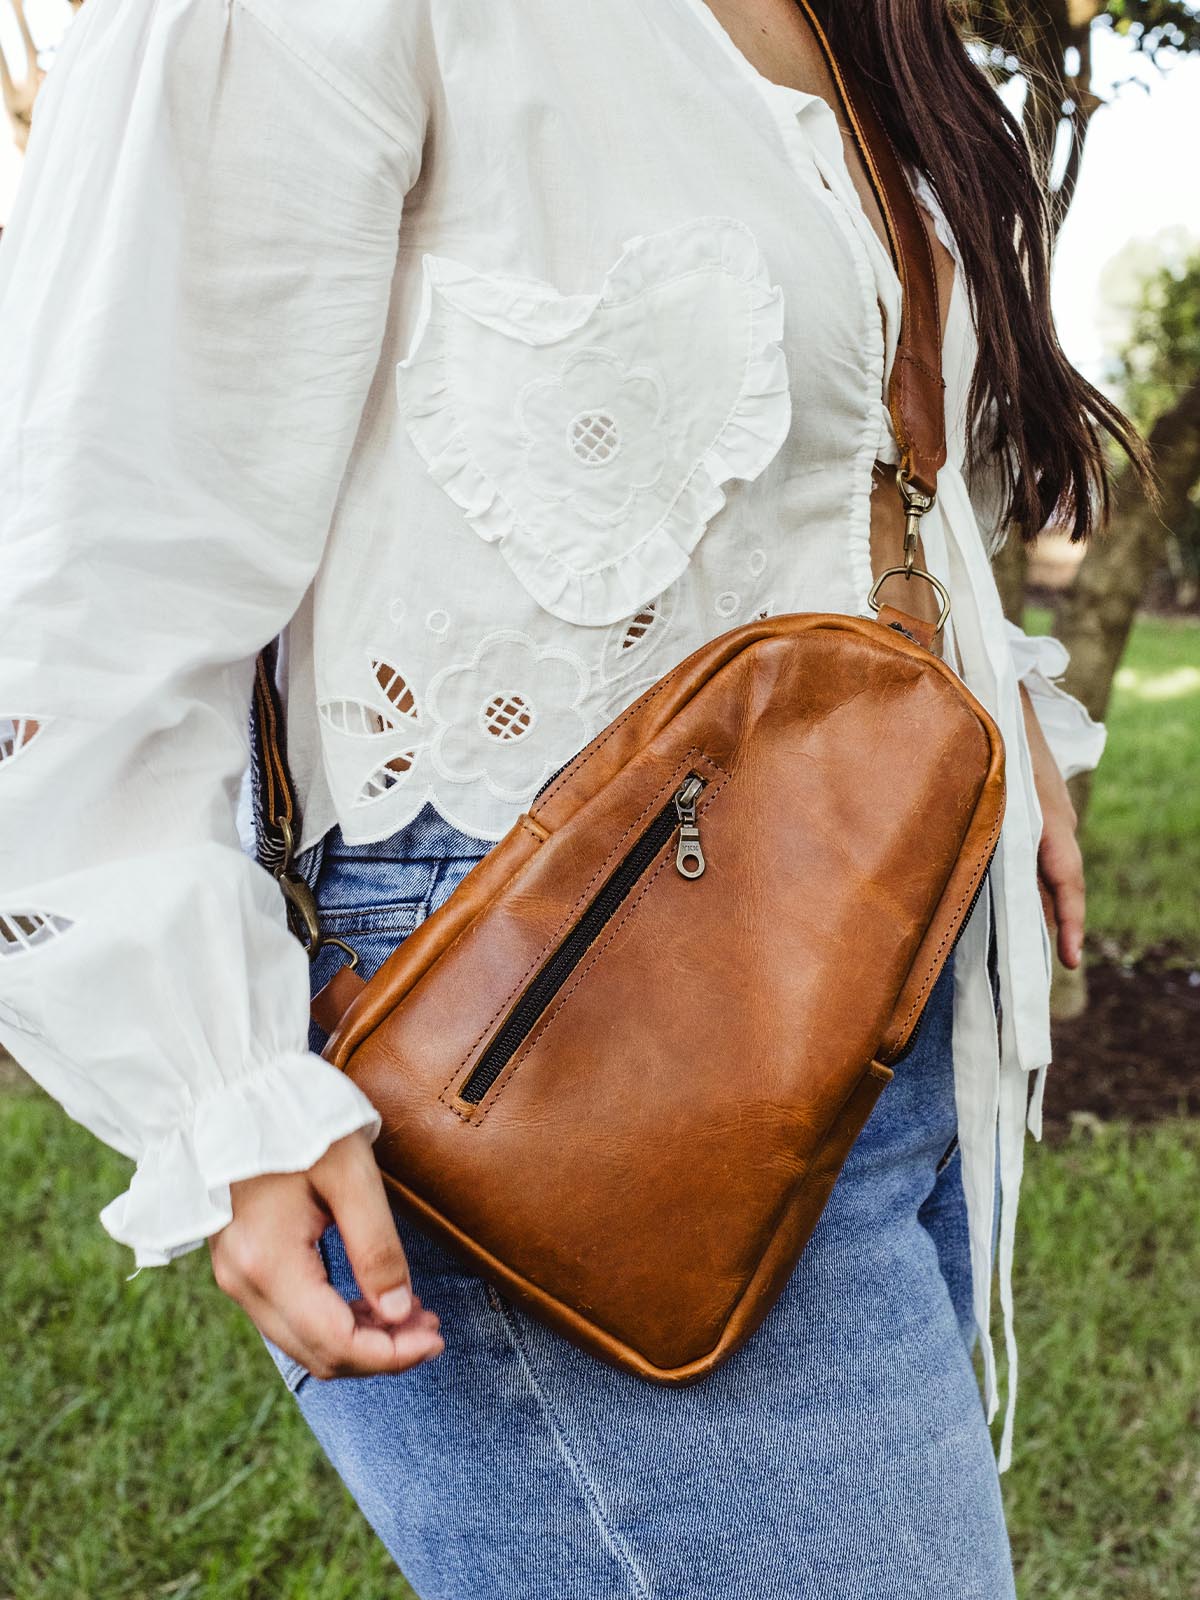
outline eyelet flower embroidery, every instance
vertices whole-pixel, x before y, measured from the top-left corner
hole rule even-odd
[[[431,753],[434,765],[448,780],[465,783],[481,780],[496,797],[523,804],[540,782],[586,743],[592,730],[581,708],[590,678],[585,665],[569,652],[553,648],[541,649],[525,634],[504,629],[484,637],[471,661],[444,669],[430,684],[425,701],[434,729]]]
[[[629,368],[610,351],[594,346],[575,353],[566,360],[557,376],[527,383],[518,398],[518,418],[524,439],[526,479],[537,494],[550,501],[571,501],[572,512],[600,525],[623,518],[638,493],[652,488],[662,476],[666,458],[664,431],[665,387],[661,378],[647,367]]]
[[[670,589],[642,605],[632,616],[621,619],[608,630],[601,657],[600,678],[607,685],[632,674],[644,675],[649,660],[657,655],[669,633],[675,595]]]
[[[371,655],[370,660],[371,673],[391,708],[386,710],[371,702],[345,697],[319,702],[319,715],[329,729],[354,741],[370,741],[371,747],[382,745],[387,753],[381,758],[373,755],[371,766],[359,782],[354,805],[367,806],[390,792],[412,771],[417,751],[424,739],[423,723],[415,695],[406,678],[392,662]]]
[[[725,506],[727,483],[755,480],[775,457],[791,426],[790,393],[782,346],[783,300],[752,233],[737,219],[704,216],[654,235],[630,238],[595,291],[564,293],[548,281],[493,273],[447,257],[424,255],[422,308],[409,353],[396,367],[397,400],[409,439],[479,537],[494,545],[530,596],[551,615],[570,623],[601,627],[629,616],[681,576],[707,526]]]

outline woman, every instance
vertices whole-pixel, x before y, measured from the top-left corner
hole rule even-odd
[[[1063,773],[1095,765],[1104,733],[1050,681],[1062,654],[1004,625],[987,555],[1014,521],[1032,534],[1054,515],[1082,537],[1103,514],[1101,429],[1138,453],[1124,420],[1067,365],[1050,326],[1042,204],[1018,137],[937,0],[879,0],[824,8],[836,50],[868,79],[924,204],[941,289],[950,453],[921,553],[954,598],[942,650],[997,719],[1009,749],[1009,807],[990,885],[784,1296],[750,1344],[702,1385],[669,1392],[621,1376],[540,1329],[391,1212],[370,1154],[377,1114],[355,1087],[305,1047],[309,974],[270,876],[240,851],[234,824],[253,656],[285,627],[289,746],[303,813],[300,868],[316,888],[324,931],[355,947],[368,974],[507,829],[548,774],[696,644],[764,611],[867,611],[872,580],[900,554],[893,439],[882,402],[901,306],[879,216],[807,18],[790,0],[499,0],[361,0],[351,14],[316,0],[88,0],[42,93],[17,210],[0,254],[0,453],[5,483],[0,709],[12,719],[4,754],[0,977],[3,1040],[69,1112],[139,1164],[102,1222],[150,1266],[209,1240],[217,1280],[252,1316],[338,1469],[422,1597],[1003,1596],[1013,1592],[997,1479],[969,1352],[981,1340],[989,1415],[997,1403],[989,1324],[994,1187],[1012,1399],[1010,1268],[1028,1084],[1035,1132],[1048,1045],[1046,891],[1066,964],[1080,960],[1083,882]],[[895,578],[883,598],[916,612],[927,602]],[[312,966],[315,989],[344,957],[328,946]]]

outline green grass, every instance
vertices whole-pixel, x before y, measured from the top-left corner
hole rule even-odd
[[[1194,619],[1139,618],[1117,678],[1108,718],[1109,741],[1094,783],[1083,841],[1088,873],[1090,932],[1130,958],[1163,948],[1189,959],[1200,958],[1200,699],[1200,625]],[[1030,609],[1025,622],[1031,633],[1049,630],[1049,613]]]
[[[3,1329],[0,1333],[0,1596],[14,1600],[268,1600],[400,1600],[410,1594],[317,1448],[252,1327],[212,1286],[206,1250],[127,1282],[129,1253],[109,1241],[95,1221],[98,1207],[127,1182],[125,1164],[72,1124],[40,1093],[0,1092],[0,1144],[6,1156],[1,1192]]]
[[[10,1089],[0,1093],[0,1142],[8,1158],[1,1192],[4,1386],[0,1393],[0,1596],[29,1600],[399,1600],[409,1594],[318,1451],[250,1326],[212,1287],[204,1253],[125,1281],[127,1255],[99,1232],[95,1212],[125,1181],[125,1165],[64,1118],[40,1093]],[[1200,1322],[1200,1125],[1179,1122],[1136,1133],[1113,1128],[1057,1148],[1031,1148],[1022,1216],[1018,1295],[1023,1372],[1016,1464],[1005,1481],[1024,1600],[1196,1600],[1200,1545],[1200,1363],[1194,1333]]]
[[[1179,1120],[1135,1131],[1114,1124],[1074,1136],[1064,1145],[1030,1147],[1020,1216],[1016,1291],[1022,1371],[1015,1461],[1004,1482],[1022,1600],[1195,1600],[1200,1593],[1200,1228],[1200,1122]]]

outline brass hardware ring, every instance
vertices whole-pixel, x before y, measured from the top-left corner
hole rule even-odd
[[[332,935],[327,935],[320,938],[314,954],[327,947],[336,947],[345,953],[349,958],[346,966],[349,971],[355,971],[359,963],[359,953],[342,939]]]
[[[930,572],[923,568],[903,566],[890,567],[884,570],[875,581],[868,598],[868,602],[872,610],[877,612],[883,603],[879,598],[880,587],[887,578],[897,575],[903,576],[906,580],[913,577],[921,578],[931,585],[939,597],[940,613],[934,630],[935,634],[941,631],[950,614],[951,607],[950,596],[944,584]]]

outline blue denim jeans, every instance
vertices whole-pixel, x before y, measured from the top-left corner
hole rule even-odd
[[[402,1217],[397,1219],[419,1297],[440,1314],[447,1349],[437,1360],[396,1376],[320,1381],[272,1350],[315,1436],[422,1600],[871,1600],[1010,1600],[1015,1593],[996,1468],[972,1364],[971,1283],[951,1065],[952,963],[929,997],[922,1024],[847,1161],[820,1222],[784,1293],[752,1340],[705,1381],[679,1390],[657,1387],[607,1367],[531,1320]],[[350,848],[335,828],[308,858],[325,929],[356,947],[367,975],[454,888],[487,847],[427,810],[387,842]],[[320,1242],[329,1279],[347,1299],[359,1293],[340,1237],[332,1226]],[[313,987],[324,984],[341,953],[330,949],[314,962]]]

